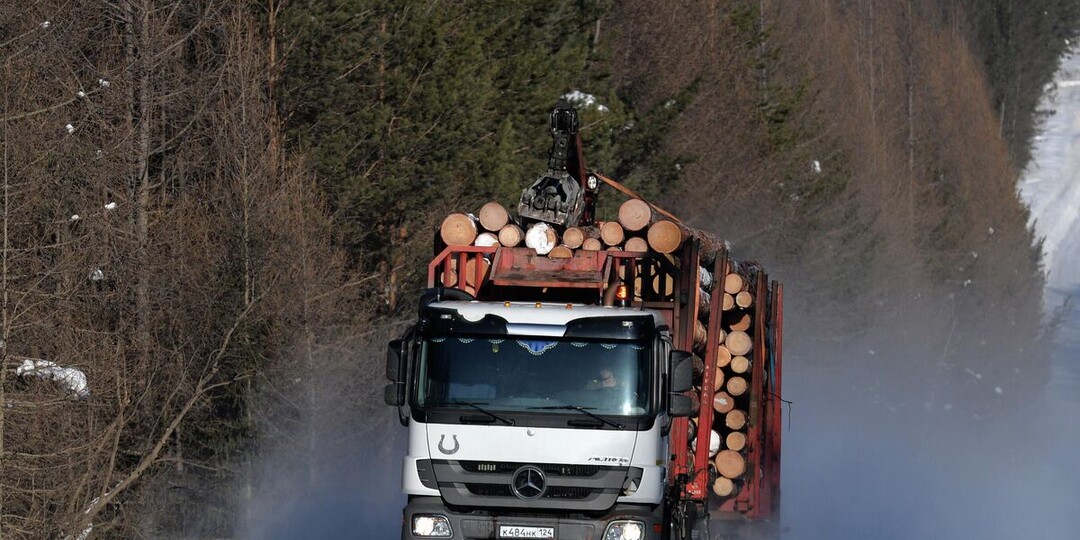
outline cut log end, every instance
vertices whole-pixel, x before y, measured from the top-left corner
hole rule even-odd
[[[585,239],[585,234],[583,230],[577,227],[568,227],[563,234],[563,244],[572,249],[576,249],[582,246]]]
[[[742,356],[747,354],[752,348],[752,339],[746,332],[736,331],[729,332],[725,340],[725,345],[733,356]]]
[[[473,245],[480,247],[488,247],[499,246],[500,242],[497,236],[490,232],[485,232],[479,234],[474,241]]]
[[[725,426],[732,430],[736,430],[737,431],[742,429],[746,426],[747,416],[745,412],[737,409],[729,411],[725,415]]]
[[[450,213],[443,221],[440,227],[440,238],[449,246],[468,246],[472,245],[476,238],[478,233],[476,224],[470,216],[460,213]]]
[[[540,255],[546,255],[557,246],[557,235],[554,229],[546,223],[535,223],[529,227],[526,233],[525,240],[526,246],[532,248]]]
[[[731,479],[721,476],[722,477],[716,478],[712,485],[712,490],[714,494],[720,497],[729,497],[735,494],[736,490],[736,487],[734,483]]]
[[[684,232],[682,228],[674,222],[666,220],[660,220],[650,226],[648,230],[647,237],[648,243],[653,250],[662,253],[669,254],[675,252],[681,245],[684,239]]]
[[[647,241],[639,237],[631,237],[626,240],[625,247],[625,251],[643,253],[649,251]]]
[[[745,291],[741,291],[736,294],[735,299],[735,304],[739,307],[744,309],[748,308],[752,306],[754,302],[754,298],[752,293]]]
[[[733,479],[740,478],[746,471],[746,465],[745,458],[738,452],[728,449],[718,452],[714,460],[717,470],[724,478]]]
[[[622,244],[625,238],[625,233],[623,227],[617,222],[605,222],[600,227],[600,237],[604,244],[608,246],[618,246]]]
[[[618,213],[618,221],[626,230],[634,232],[642,230],[650,224],[652,217],[652,211],[648,204],[642,200],[634,198],[626,201],[620,206]]]
[[[723,286],[724,292],[733,295],[735,295],[742,291],[744,282],[741,276],[736,273],[730,273],[725,277]]]
[[[725,379],[725,375],[724,370],[718,367],[718,368],[714,370],[714,391],[720,391],[724,387]]]
[[[548,254],[548,258],[559,259],[567,259],[573,257],[573,250],[565,245],[560,245],[553,248]]]
[[[714,396],[713,403],[713,407],[716,412],[723,414],[725,414],[733,410],[735,405],[735,401],[733,397],[725,392],[717,392]]]
[[[725,345],[721,345],[718,347],[717,360],[717,366],[721,368],[728,366],[732,358],[732,355]]]
[[[596,238],[586,238],[582,244],[581,249],[588,251],[600,251],[604,248],[600,240]]]
[[[737,331],[746,332],[750,328],[751,324],[751,318],[749,314],[743,313],[736,321],[729,325],[729,329],[733,331]]]
[[[746,393],[748,389],[748,383],[746,379],[742,377],[735,376],[728,379],[726,386],[727,392],[733,396],[740,396]]]
[[[727,435],[725,442],[726,448],[735,451],[740,451],[744,449],[747,441],[747,437],[745,433],[738,431],[733,431]]]
[[[504,206],[494,200],[485,204],[479,211],[479,220],[482,227],[488,231],[494,232],[498,232],[509,223],[509,215]]]
[[[743,374],[748,372],[751,364],[749,359],[744,356],[734,356],[730,362],[730,367],[731,371],[737,374]]]
[[[498,236],[500,244],[509,247],[515,247],[521,244],[524,238],[524,233],[521,228],[514,224],[506,224],[499,232]]]

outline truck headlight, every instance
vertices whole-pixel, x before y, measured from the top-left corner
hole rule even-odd
[[[437,538],[443,537],[448,538],[452,536],[452,530],[449,521],[445,516],[439,515],[414,515],[412,519],[412,534],[415,536]]]
[[[604,535],[603,540],[639,540],[643,538],[644,522],[640,521],[622,520],[611,522],[607,527]]]

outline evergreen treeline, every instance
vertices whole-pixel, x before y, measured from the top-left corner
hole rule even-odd
[[[548,111],[559,97],[577,89],[595,98],[581,103],[587,163],[731,241],[738,256],[759,257],[788,287],[789,358],[802,362],[880,362],[881,385],[852,392],[889,393],[888,386],[940,376],[982,416],[997,406],[980,398],[1025,357],[1024,375],[1010,378],[1020,388],[1037,385],[1046,365],[1032,351],[1039,336],[1041,276],[1038,255],[1014,186],[1039,121],[1038,100],[1078,24],[1078,1],[695,0],[668,7],[645,1],[522,2],[329,0],[259,3],[164,0],[105,3],[44,0],[0,6],[0,140],[2,256],[0,260],[0,538],[234,537],[249,529],[253,503],[283,482],[299,498],[357,463],[344,458],[387,438],[392,415],[380,405],[382,343],[412,315],[437,221],[449,209],[473,210],[492,197],[510,205],[545,166]],[[88,381],[88,397],[73,390],[53,369],[78,369]],[[911,363],[882,363],[888,352],[904,351]],[[389,451],[369,459],[397,463]],[[1008,329],[987,341],[985,328]],[[604,192],[608,212],[618,197]]]

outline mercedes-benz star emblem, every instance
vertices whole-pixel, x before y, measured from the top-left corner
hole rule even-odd
[[[540,498],[546,492],[546,479],[542,470],[534,466],[523,466],[514,473],[511,484],[511,489],[515,496],[523,500],[535,500]]]

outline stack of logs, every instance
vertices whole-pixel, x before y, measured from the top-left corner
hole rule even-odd
[[[715,393],[712,405],[714,412],[710,435],[710,452],[709,477],[713,494],[722,499],[736,496],[746,483],[747,462],[745,456],[748,444],[748,427],[750,404],[751,355],[753,344],[755,299],[753,294],[756,269],[755,263],[737,264],[733,262],[728,266],[734,270],[722,280],[716,279],[716,289],[710,293],[720,299],[722,312],[720,330],[715,338],[719,343],[713,383]],[[707,339],[705,324],[700,324],[695,339],[695,352],[703,355]],[[690,438],[697,435],[697,418],[690,421]],[[703,304],[699,319],[708,320],[707,304]],[[696,380],[701,385],[703,376]],[[696,363],[704,368],[704,363]]]
[[[643,200],[634,198],[626,201],[620,206],[617,221],[598,222],[595,226],[565,228],[561,231],[548,223],[538,222],[525,225],[513,219],[504,207],[497,202],[489,202],[480,209],[478,215],[455,213],[448,215],[441,224],[440,236],[447,246],[500,246],[515,247],[522,244],[533,249],[539,254],[554,258],[570,258],[576,250],[596,251],[605,250],[612,251],[674,253],[688,236],[696,236],[712,243],[717,242],[704,233],[690,229],[655,212],[651,206]]]

